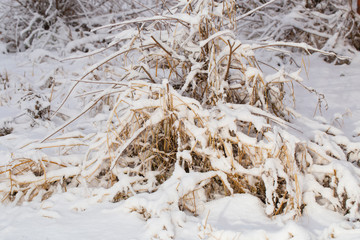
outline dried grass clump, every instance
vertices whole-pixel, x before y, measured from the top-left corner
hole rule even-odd
[[[31,201],[36,198],[42,201],[47,199],[55,192],[62,191],[66,191],[67,187],[73,186],[71,183],[72,178],[80,174],[81,168],[74,166],[74,163],[70,163],[70,159],[65,156],[60,159],[54,158],[49,159],[47,155],[39,151],[40,149],[61,147],[62,148],[66,147],[67,143],[54,143],[45,145],[35,147],[36,150],[28,151],[25,153],[11,156],[11,160],[5,165],[0,166],[0,191],[1,201],[4,202],[11,201],[15,203],[20,203],[24,201]],[[71,143],[69,147],[74,147]]]
[[[227,0],[219,2],[209,0],[183,1],[160,16],[141,18],[100,28],[96,31],[122,30],[108,47],[97,52],[108,50],[118,44],[118,50],[94,65],[75,83],[64,101],[68,100],[75,88],[81,83],[96,86],[97,90],[86,94],[94,97],[79,115],[74,117],[33,148],[60,148],[62,155],[56,158],[46,154],[48,162],[31,160],[18,170],[21,159],[14,159],[9,166],[2,166],[0,195],[9,201],[14,197],[21,201],[31,199],[21,197],[33,191],[23,189],[21,183],[43,190],[45,182],[69,188],[86,186],[92,198],[98,201],[123,201],[126,208],[141,214],[146,219],[160,219],[159,228],[155,235],[159,238],[172,237],[174,233],[171,224],[175,223],[172,214],[181,214],[182,209],[198,214],[204,202],[223,196],[238,193],[248,193],[259,197],[266,206],[266,213],[270,216],[286,214],[292,217],[300,216],[307,204],[319,204],[356,218],[358,214],[360,174],[358,167],[351,163],[359,147],[342,136],[339,130],[329,125],[304,118],[290,107],[285,105],[285,100],[293,99],[286,89],[292,89],[292,82],[300,82],[299,72],[291,73],[280,71],[266,78],[258,67],[253,52],[258,46],[246,45],[235,39],[229,27],[235,26],[235,1]],[[105,130],[88,137],[70,136],[53,140],[53,136],[98,105],[106,106],[110,111]],[[92,73],[99,71],[114,58],[122,60],[112,73],[119,81],[97,80],[89,81],[85,79]],[[20,177],[30,175],[41,184],[33,185],[34,179],[26,182],[13,181],[14,172]],[[77,162],[75,152],[87,147],[86,154]],[[123,30],[124,25],[138,22],[139,28]],[[30,167],[39,166],[45,174],[37,176]],[[351,178],[351,186],[344,184]],[[58,164],[51,164],[50,160]]]
[[[125,96],[120,96],[112,111],[107,127],[107,135],[96,141],[96,147],[90,147],[84,166],[83,175],[90,181],[98,181],[100,175],[107,180],[103,183],[109,185],[109,178],[114,182],[129,182],[128,189],[121,194],[126,195],[136,192],[151,192],[157,190],[159,186],[171,177],[176,166],[180,166],[188,173],[194,172],[213,173],[214,177],[206,179],[209,183],[205,184],[207,189],[214,189],[208,192],[206,198],[211,199],[218,195],[225,195],[244,192],[262,195],[264,202],[266,197],[261,193],[257,193],[257,186],[264,185],[262,176],[267,170],[262,170],[265,160],[272,157],[283,158],[287,153],[286,145],[275,152],[263,142],[259,143],[258,139],[262,139],[266,135],[271,135],[268,131],[272,128],[261,115],[266,117],[267,113],[247,105],[239,105],[227,104],[213,107],[209,110],[205,110],[198,101],[180,95],[166,83],[162,86],[142,83],[131,83],[132,90],[127,92]],[[282,179],[278,191],[279,196],[285,195],[283,191],[295,191],[295,184],[289,179]],[[285,164],[289,173],[295,171],[294,160],[289,159]],[[286,124],[283,120],[273,117],[273,121]],[[268,173],[270,179],[276,177]],[[252,125],[255,119],[256,125]]]

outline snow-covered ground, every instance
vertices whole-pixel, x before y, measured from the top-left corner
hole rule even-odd
[[[138,213],[132,212],[123,202],[115,203],[99,203],[87,198],[86,189],[79,189],[75,193],[73,189],[63,193],[58,193],[43,202],[36,198],[31,202],[25,202],[21,205],[0,205],[0,240],[19,239],[43,240],[72,239],[149,239],[153,234],[154,225],[151,218],[147,223]],[[265,213],[263,203],[257,198],[247,194],[238,195],[236,194],[198,206],[200,214],[196,216],[186,212],[178,216],[172,216],[178,223],[173,230],[176,239],[180,240],[205,239],[344,239],[360,239],[360,222],[350,222],[341,215],[316,204],[310,204],[305,207],[303,216],[298,219],[287,219],[286,215],[269,218]],[[337,66],[325,63],[317,57],[306,57],[308,76],[304,83],[325,95],[329,109],[322,111],[324,119],[342,129],[347,137],[359,142],[360,126],[360,85],[359,81],[360,69],[360,54],[352,60],[352,65],[345,65]],[[10,156],[12,151],[32,141],[45,137],[50,126],[43,126],[32,129],[28,126],[28,121],[15,106],[21,96],[14,94],[12,104],[4,104],[0,108],[0,119],[2,123],[18,117],[18,124],[24,129],[15,129],[13,134],[0,138],[0,151],[3,161]],[[11,76],[33,73],[27,78],[35,82],[37,77],[44,76],[46,72],[54,70],[52,64],[31,64],[31,60],[12,56],[0,55],[0,73],[6,72]],[[317,98],[300,88],[296,88],[296,109],[305,115],[311,117],[316,109]]]
[[[308,59],[309,70],[309,78],[305,80],[307,85],[312,87],[321,93],[325,95],[325,99],[328,104],[328,110],[326,111],[322,110],[322,115],[329,123],[333,124],[343,130],[346,136],[350,138],[354,137],[354,140],[360,140],[356,136],[360,133],[359,129],[360,125],[360,85],[359,81],[360,77],[360,55],[358,54],[353,60],[351,65],[335,65],[329,64],[315,57]],[[297,110],[302,113],[310,117],[313,116],[316,108],[317,101],[315,97],[310,94],[306,94],[304,90],[298,89],[299,98],[297,98]],[[318,109],[315,115],[320,115]]]
[[[229,240],[236,239],[272,239],[276,240],[289,239],[340,239],[347,240],[360,238],[360,223],[350,223],[341,215],[317,206],[307,206],[303,217],[296,220],[283,218],[280,216],[273,219],[268,218],[264,212],[262,204],[259,199],[247,194],[240,194],[210,202],[205,205],[201,214],[196,217],[190,214],[182,217],[182,221],[175,229],[176,240],[215,239]],[[144,221],[142,217],[136,213],[128,213],[128,209],[124,208],[121,203],[92,203],[71,193],[62,193],[40,203],[36,201],[19,206],[0,206],[0,227],[1,239],[5,240],[20,239],[42,240],[81,239],[139,239],[150,239],[153,226]]]

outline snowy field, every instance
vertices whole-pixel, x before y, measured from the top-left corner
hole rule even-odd
[[[250,195],[244,194],[225,198],[206,204],[203,209],[203,213],[196,217],[190,215],[178,216],[179,226],[174,229],[176,240],[214,239],[305,239],[340,239],[344,240],[359,239],[360,233],[359,224],[346,222],[343,216],[319,207],[307,207],[304,216],[295,221],[279,217],[271,219],[265,215],[262,204],[258,199]],[[42,203],[32,203],[21,206],[2,206],[0,219],[1,239],[23,239],[42,240],[49,239],[53,240],[70,239],[151,239],[151,234],[154,229],[148,228],[147,224],[141,217],[134,213],[126,213],[121,204],[104,203],[100,204],[89,203],[69,193],[65,193]]]
[[[344,0],[313,1],[258,1],[212,0],[146,1],[135,4],[131,1],[60,1],[8,1],[0,6],[1,19],[0,28],[0,240],[26,239],[33,240],[94,240],[98,239],[209,240],[259,239],[276,240],[360,239],[360,56],[359,51],[360,18]],[[346,62],[345,54],[352,55],[351,64],[336,65],[335,62]],[[323,58],[336,60],[327,64]]]
[[[0,205],[0,239],[5,240],[20,239],[43,240],[47,239],[52,240],[68,239],[74,240],[85,239],[150,239],[154,232],[159,230],[137,213],[133,213],[123,202],[115,203],[99,203],[87,198],[87,189],[72,190],[65,193],[59,193],[42,202],[38,199],[18,205]],[[360,239],[360,222],[350,222],[342,215],[329,210],[319,205],[309,205],[305,207],[303,216],[298,219],[294,220],[281,215],[271,218],[265,214],[263,203],[257,198],[247,194],[235,194],[235,195],[209,202],[202,206],[198,206],[200,213],[198,217],[186,212],[172,216],[173,220],[177,225],[172,231],[175,235],[177,240],[208,239],[272,239],[276,240],[287,239]],[[323,120],[335,125],[344,131],[345,135],[359,142],[360,115],[360,85],[359,81],[360,69],[360,55],[353,60],[351,65],[345,65],[337,66],[325,63],[317,57],[305,57],[308,64],[308,77],[305,81],[307,85],[312,87],[325,95],[328,105],[328,110],[322,110]],[[48,71],[52,71],[51,64],[44,63],[40,64],[32,63],[33,60],[11,55],[0,55],[0,71],[6,72],[11,76],[33,73],[29,78],[36,82],[36,77],[43,76]],[[3,158],[7,156],[14,150],[30,141],[43,138],[48,133],[45,126],[30,129],[26,119],[21,119],[18,125],[24,129],[15,129],[14,133],[0,138],[0,150]],[[299,88],[297,92],[297,110],[307,116],[312,117],[315,111],[317,100],[314,96]],[[0,107],[0,120],[3,122],[19,115],[20,110],[15,106]],[[13,102],[17,103],[19,97],[15,93]],[[167,239],[166,235],[159,238]]]

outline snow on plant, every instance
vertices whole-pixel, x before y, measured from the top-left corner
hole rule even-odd
[[[0,16],[1,22],[0,27],[2,34],[2,41],[7,43],[7,51],[13,52],[18,51],[24,51],[27,49],[45,49],[55,51],[63,50],[68,51],[78,51],[88,52],[96,44],[85,44],[97,40],[99,45],[106,40],[102,35],[94,36],[90,31],[91,28],[97,26],[99,21],[104,22],[120,21],[148,10],[143,7],[139,8],[135,8],[133,3],[126,1],[121,2],[110,0],[91,1],[77,0],[17,0],[11,1],[5,0],[0,5]],[[82,38],[81,42],[76,41],[80,38]],[[82,44],[81,48],[78,46]]]
[[[305,1],[295,0],[280,0],[273,3],[256,12],[256,14],[248,15],[238,26],[239,32],[251,39],[274,41],[287,41],[304,42],[309,44],[314,47],[327,51],[336,51],[338,54],[349,55],[353,54],[356,50],[360,50],[360,34],[359,30],[360,22],[359,16],[352,8],[350,0],[333,0],[325,1],[309,0]],[[263,1],[238,1],[237,8],[240,13],[244,13],[261,5]],[[349,61],[327,56],[326,60],[330,62],[336,60],[337,63],[345,63]]]
[[[0,120],[0,135],[3,136],[10,134],[14,129],[14,124],[24,124],[28,127],[33,127],[43,121],[49,119],[50,115],[50,102],[47,93],[35,90],[34,89],[29,79],[21,75],[5,71],[0,74],[0,107],[18,106],[19,112],[17,116],[10,116]]]
[[[85,55],[89,56],[119,46],[116,50],[105,58],[92,66],[75,83],[64,100],[71,98],[73,90],[83,84],[95,86],[97,90],[86,94],[86,99],[92,98],[79,114],[70,119],[42,141],[28,146],[8,160],[8,164],[0,167],[0,193],[3,200],[21,202],[36,198],[47,199],[52,193],[78,187],[87,187],[91,198],[97,201],[122,201],[125,209],[139,213],[149,221],[149,228],[155,238],[163,239],[175,237],[174,226],[181,225],[185,218],[183,210],[196,214],[201,211],[203,203],[220,197],[237,193],[248,193],[258,197],[264,203],[266,213],[270,216],[286,214],[290,217],[300,216],[307,204],[318,204],[343,213],[352,219],[358,218],[360,172],[357,165],[359,144],[350,142],[333,126],[303,117],[285,103],[294,82],[302,82],[298,72],[287,73],[283,70],[265,77],[258,65],[253,51],[260,46],[244,44],[235,38],[232,30],[236,25],[236,1],[195,0],[191,1],[180,1],[161,15],[138,18],[97,28],[102,33],[118,31],[109,46]],[[98,112],[110,108],[104,130],[94,134],[75,132],[56,137],[53,136],[99,105]],[[86,80],[93,72],[106,71],[113,76],[102,79]],[[61,156],[56,156],[55,151],[44,150],[60,148]],[[82,158],[77,157],[83,149],[87,149]],[[305,44],[297,46],[311,48]],[[112,71],[107,70],[111,65]]]

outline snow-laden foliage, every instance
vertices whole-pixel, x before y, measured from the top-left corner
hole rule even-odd
[[[142,6],[137,5],[130,1],[101,0],[99,1],[74,0],[5,0],[0,3],[0,17],[1,21],[0,25],[1,37],[2,41],[7,44],[6,48],[8,52],[23,51],[27,49],[45,49],[54,51],[65,50],[75,51],[79,50],[85,52],[89,51],[93,44],[84,44],[93,41],[99,41],[99,46],[101,42],[107,40],[102,36],[95,36],[89,31],[94,27],[99,26],[99,21],[103,24],[126,19],[147,11],[149,9]],[[80,37],[82,42],[76,42]],[[83,45],[79,49],[79,44]],[[148,3],[145,0],[144,4]]]
[[[339,54],[348,55],[352,55],[356,50],[360,50],[360,19],[358,14],[353,10],[351,5],[352,1],[346,0],[329,0],[325,1],[311,0],[276,0],[271,4],[262,8],[254,14],[250,15],[243,19],[245,21],[239,21],[238,32],[251,39],[273,41],[280,41],[303,42],[307,43],[314,47],[327,51],[333,51]],[[237,6],[238,12],[244,13],[263,5],[266,1],[238,1]],[[335,60],[339,63],[349,62],[330,57],[325,58],[331,62]]]
[[[300,71],[288,73],[283,69],[265,77],[258,65],[254,52],[260,45],[244,44],[235,37],[233,31],[241,17],[236,16],[237,3],[232,0],[217,1],[209,0],[182,1],[168,8],[160,15],[138,18],[93,29],[99,34],[113,36],[108,46],[88,53],[84,57],[107,53],[106,57],[92,66],[74,82],[63,102],[52,115],[57,116],[66,102],[73,97],[73,92],[80,87],[85,91],[80,97],[86,103],[81,111],[40,142],[32,143],[10,156],[7,164],[0,166],[0,195],[3,201],[19,203],[37,198],[43,200],[49,198],[54,193],[76,188],[86,188],[87,196],[96,201],[122,201],[125,209],[141,214],[148,222],[154,238],[169,239],[175,236],[174,227],[183,225],[185,212],[198,213],[206,201],[237,193],[249,193],[259,198],[263,203],[268,216],[284,214],[291,218],[300,216],[308,204],[317,204],[342,213],[352,220],[359,218],[360,188],[360,173],[358,163],[360,145],[350,141],[336,128],[326,123],[305,118],[299,114],[287,102],[294,100],[293,84],[301,83]],[[89,112],[93,115],[106,115],[107,120],[102,122],[101,132],[89,133],[85,128],[55,136]],[[315,49],[305,44],[291,45],[307,49]],[[275,47],[272,45],[265,45],[260,48]],[[67,60],[81,57],[76,55]]]

